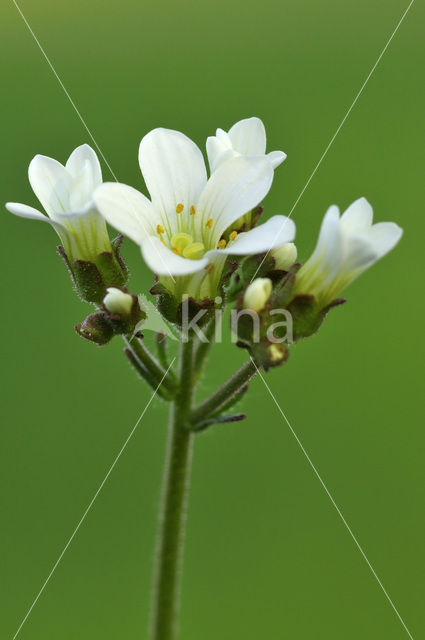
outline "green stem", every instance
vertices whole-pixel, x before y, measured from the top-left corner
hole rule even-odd
[[[229,406],[230,400],[237,396],[257,372],[257,369],[252,360],[249,360],[222,385],[204,401],[194,408],[191,418],[191,423],[195,425],[198,422],[203,420],[211,415],[215,415],[222,409]]]
[[[130,339],[126,338],[123,339],[143,366],[149,373],[152,379],[156,381],[157,385],[162,379],[162,385],[170,395],[174,395],[176,390],[176,386],[170,374],[165,372],[166,371],[145,345],[141,339],[134,337]]]
[[[201,375],[204,364],[210,352],[212,346],[214,342],[214,337],[216,326],[216,321],[215,316],[209,323],[203,333],[205,334],[206,342],[202,341],[198,338],[194,355],[194,371],[197,378]]]
[[[193,354],[192,339],[189,343],[180,343],[179,364],[179,389],[171,406],[166,455],[164,467],[162,495],[161,501],[153,598],[152,624],[150,636],[150,640],[176,640],[178,631],[178,620],[184,536],[194,434],[189,429],[193,387]]]

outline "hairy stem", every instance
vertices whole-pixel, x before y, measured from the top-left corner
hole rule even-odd
[[[191,418],[191,423],[194,425],[199,422],[212,415],[216,415],[221,410],[229,406],[232,399],[240,393],[257,372],[257,369],[252,360],[249,360],[211,395],[205,400],[194,408]]]
[[[164,467],[157,547],[150,640],[176,640],[178,631],[178,620],[184,537],[194,434],[189,429],[189,424],[193,391],[193,354],[192,339],[188,343],[180,343],[179,364],[179,388],[170,410],[166,455]]]

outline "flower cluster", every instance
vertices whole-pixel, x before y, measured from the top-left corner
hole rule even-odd
[[[29,181],[47,216],[27,205],[8,202],[7,209],[16,215],[49,222],[61,238],[60,252],[66,263],[77,291],[83,299],[97,305],[98,310],[89,323],[78,325],[78,333],[96,341],[98,321],[113,335],[129,325],[128,321],[119,322],[117,318],[129,316],[134,300],[124,287],[127,281],[127,269],[119,254],[120,239],[110,242],[106,222],[139,245],[143,258],[155,275],[157,281],[151,291],[158,296],[158,308],[167,320],[180,325],[182,302],[189,300],[194,315],[200,307],[236,302],[237,308],[260,313],[264,335],[269,326],[264,311],[282,308],[291,312],[294,320],[294,341],[315,332],[329,309],[342,301],[337,296],[361,273],[393,248],[402,235],[401,229],[392,222],[372,223],[372,207],[363,197],[356,201],[340,216],[337,206],[331,206],[324,217],[316,249],[303,266],[296,262],[295,223],[288,217],[276,214],[257,226],[262,202],[272,185],[275,169],[287,158],[283,151],[266,152],[266,136],[263,123],[257,118],[248,118],[237,123],[227,132],[221,129],[207,139],[208,175],[202,150],[181,132],[162,128],[154,129],[142,139],[139,149],[139,164],[150,198],[125,183],[103,183],[99,160],[89,145],[81,145],[71,154],[65,166],[50,158],[38,154],[29,165]],[[250,333],[245,322],[240,342],[252,349]],[[286,349],[279,349],[283,359]],[[274,360],[279,360],[273,348]]]

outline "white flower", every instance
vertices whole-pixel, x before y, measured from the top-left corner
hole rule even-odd
[[[297,249],[294,243],[286,243],[280,247],[270,252],[270,255],[274,258],[275,262],[275,269],[287,271],[295,262],[297,257]]]
[[[215,171],[208,181],[204,160],[200,149],[182,133],[165,129],[155,129],[146,135],[140,143],[139,158],[141,170],[151,197],[151,201],[136,190],[123,184],[105,183],[94,192],[94,200],[100,212],[110,224],[139,244],[145,261],[166,287],[180,297],[185,293],[198,299],[215,296],[227,254],[244,255],[262,253],[293,239],[296,225],[282,216],[275,216],[259,227],[239,235],[234,232],[227,243],[221,236],[233,221],[257,205],[267,193],[272,183],[273,171],[270,161],[263,157],[233,157]]]
[[[131,311],[133,304],[133,298],[130,294],[126,293],[119,289],[114,287],[107,287],[107,294],[103,300],[103,304],[108,311],[113,314],[120,314],[129,315]]]
[[[9,202],[5,206],[10,212],[18,216],[48,222],[54,227],[60,237],[67,256],[71,263],[76,259],[91,260],[104,251],[112,251],[106,228],[105,221],[95,209],[92,197],[93,192],[102,182],[101,168],[96,154],[90,146],[83,144],[75,149],[64,166],[54,159],[37,154],[30,163],[28,173],[31,186],[47,215],[27,205]]]
[[[323,220],[317,245],[312,255],[296,275],[295,293],[313,294],[323,307],[328,304],[357,277],[392,249],[401,238],[402,230],[397,224],[390,222],[383,222],[372,225],[373,209],[365,198],[360,198],[350,205],[340,218],[339,207],[334,205],[329,208]]]
[[[239,121],[227,132],[219,128],[216,131],[216,136],[212,136],[207,139],[207,151],[210,167],[212,172],[216,170],[225,160],[239,155],[248,156],[260,156],[267,157],[271,164],[273,169],[280,165],[287,157],[285,153],[281,151],[274,151],[266,154],[266,134],[263,122],[257,116]]]
[[[244,294],[243,301],[243,307],[246,309],[250,309],[256,312],[261,311],[265,306],[272,292],[272,281],[268,278],[258,278],[249,284]]]

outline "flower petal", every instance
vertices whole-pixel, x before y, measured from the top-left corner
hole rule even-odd
[[[363,196],[351,204],[342,215],[340,224],[344,232],[351,233],[366,231],[372,225],[373,217],[373,211],[372,206]]]
[[[69,202],[72,183],[72,178],[66,169],[62,164],[55,160],[46,156],[36,155],[31,162],[28,169],[29,181],[34,192],[48,215],[53,218],[56,212],[65,212],[70,210],[70,206]]]
[[[203,234],[205,225],[209,218],[213,220],[212,234],[218,240],[228,226],[235,220],[257,206],[269,191],[273,178],[273,170],[269,161],[264,157],[251,157],[239,156],[230,159],[225,162],[212,174],[201,196],[198,207],[201,213],[200,218],[196,221],[199,226],[198,231]]]
[[[58,233],[67,233],[67,232],[64,226],[56,221],[51,219],[34,208],[20,203],[8,202],[5,206],[8,211],[19,217],[47,222],[52,226],[53,226]]]
[[[266,134],[263,122],[258,117],[250,117],[252,118],[243,119],[232,126],[228,133],[233,145],[234,149],[238,152],[245,155],[261,155],[265,154],[266,148]]]
[[[184,216],[189,216],[190,207],[197,204],[201,192],[207,181],[206,169],[202,153],[195,143],[183,134],[177,131],[160,128],[149,132],[141,141],[139,151],[139,161],[141,170],[154,205],[169,222],[173,232],[177,232],[177,223],[176,208],[178,204],[183,205]]]
[[[149,268],[156,274],[162,276],[182,276],[192,274],[204,268],[208,263],[208,259],[204,258],[197,260],[186,259],[176,254],[161,242],[158,237],[150,236],[143,240],[141,247],[142,254]]]
[[[88,204],[92,199],[93,192],[102,182],[102,176],[100,164],[97,156],[94,150],[88,145],[84,144],[76,148],[70,156],[66,164],[66,169],[72,177],[74,179],[70,199],[70,206],[72,210],[80,209]]]
[[[285,216],[277,215],[269,219],[265,223],[246,232],[239,234],[234,242],[224,249],[214,251],[220,254],[235,255],[252,255],[267,252],[293,240],[295,236],[296,227],[293,220]],[[207,255],[214,252],[208,252]]]
[[[235,155],[230,139],[227,133],[220,129],[217,129],[217,135],[208,137],[206,144],[207,155],[211,173],[216,170],[223,161]]]
[[[268,159],[271,161],[273,169],[277,168],[286,158],[287,154],[282,151],[272,151],[267,154]]]
[[[83,144],[76,148],[69,157],[66,163],[66,169],[75,179],[81,172],[86,164],[87,162],[89,165],[92,177],[94,188],[98,186],[102,183],[102,173],[100,164],[96,152],[87,144]]]
[[[373,244],[375,250],[379,258],[383,257],[387,253],[394,248],[401,238],[403,231],[398,225],[392,222],[383,222],[373,225],[368,235]]]
[[[55,220],[51,219],[34,208],[20,203],[14,203],[10,202],[6,204],[7,210],[17,216],[24,218],[36,220],[49,223],[54,229],[59,237],[66,252],[71,256],[73,251],[75,251],[76,247],[74,239],[65,227],[64,225]]]
[[[156,224],[161,221],[156,219],[154,210],[151,202],[141,193],[132,187],[119,183],[104,183],[94,191],[93,198],[96,206],[101,214],[107,221],[110,224],[139,245],[146,237],[156,233]]]

